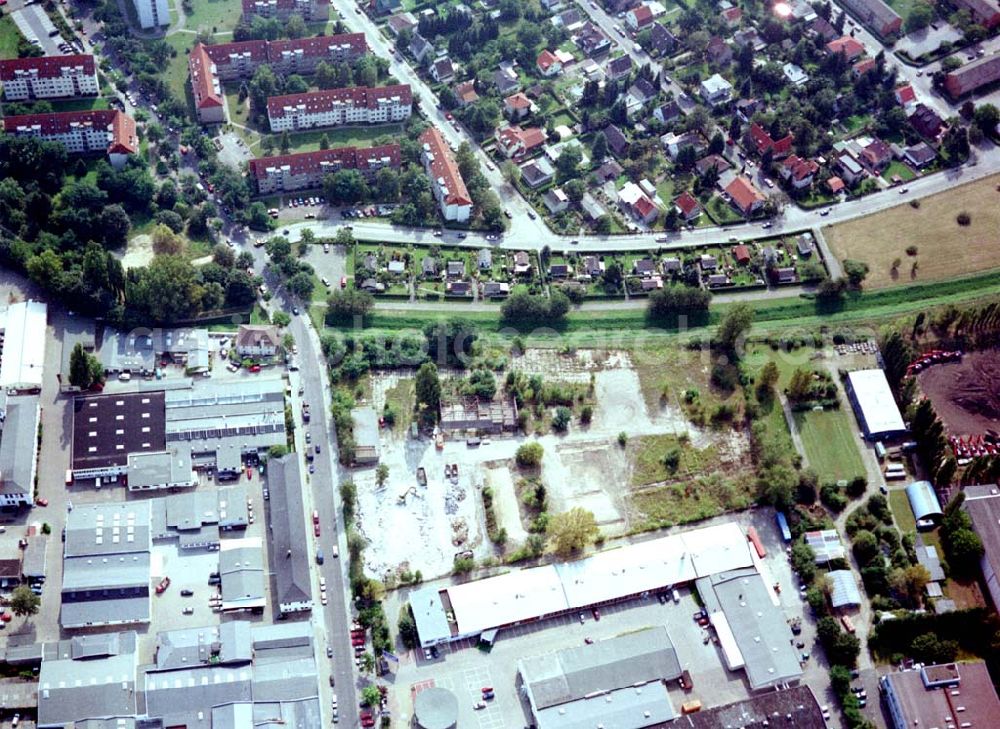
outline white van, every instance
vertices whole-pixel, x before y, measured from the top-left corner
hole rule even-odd
[[[131,374],[128,372],[122,372],[118,375],[118,379],[121,381],[126,382],[131,380]]]

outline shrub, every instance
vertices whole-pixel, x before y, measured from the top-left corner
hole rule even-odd
[[[906,249],[906,254],[912,257],[918,255],[918,247],[915,245],[909,245]]]
[[[542,460],[544,453],[543,446],[537,442],[532,442],[524,444],[518,448],[515,458],[518,465],[524,467],[538,467]]]
[[[956,217],[956,222],[961,226],[967,226],[971,224],[971,215],[966,211],[961,211]]]

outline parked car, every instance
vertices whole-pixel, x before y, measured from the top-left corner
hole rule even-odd
[[[164,576],[158,584],[155,589],[156,593],[161,594],[168,588],[171,583],[169,576]]]

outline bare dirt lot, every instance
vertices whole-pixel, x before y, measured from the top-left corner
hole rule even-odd
[[[958,435],[980,435],[987,429],[1000,431],[1000,348],[967,353],[961,362],[937,364],[918,374],[918,382],[921,389],[930,399],[936,411],[950,433]]]
[[[866,289],[908,284],[912,281],[934,281],[996,268],[995,243],[1000,224],[1000,176],[992,176],[924,199],[917,209],[905,205],[824,229],[824,234],[833,253],[840,259],[860,260],[869,264],[870,271],[865,282]],[[955,217],[964,210],[971,218],[969,225],[960,226]],[[909,256],[906,251],[909,246],[917,246],[917,256]],[[893,269],[894,259],[900,259],[900,267]]]
[[[384,487],[377,487],[374,468],[355,470],[360,530],[370,543],[365,553],[367,574],[378,577],[420,569],[425,580],[451,571],[456,554],[470,551],[477,560],[502,556],[503,549],[493,544],[487,534],[483,489],[488,486],[497,527],[506,530],[506,550],[516,550],[529,537],[529,528],[540,510],[553,515],[579,506],[592,512],[606,537],[703,518],[747,505],[741,468],[748,445],[745,437],[727,426],[716,429],[693,425],[673,397],[648,406],[641,378],[645,374],[627,352],[529,350],[510,365],[521,373],[542,376],[546,383],[593,383],[593,419],[585,426],[575,417],[566,433],[492,436],[477,447],[468,447],[463,437],[449,437],[440,451],[426,434],[414,439],[405,426],[413,397],[398,397],[409,376],[399,372],[371,377],[371,403],[379,413],[388,399],[398,409],[396,427],[381,430],[381,462],[390,468]],[[661,463],[641,463],[645,439],[680,438],[702,457],[685,459],[683,475],[704,493],[687,500],[670,489],[681,475],[660,474]],[[513,460],[518,447],[531,439],[543,445],[544,455],[540,469],[520,469]],[[526,492],[542,485],[547,505],[525,509]],[[642,481],[642,493],[630,489],[634,469],[653,474]],[[444,464],[456,464],[460,475],[454,480],[445,475]],[[427,486],[417,484],[416,468],[426,470]],[[620,444],[619,433],[626,433],[626,446]],[[724,461],[730,466],[721,467],[712,459]],[[497,382],[504,382],[504,373],[497,373]]]

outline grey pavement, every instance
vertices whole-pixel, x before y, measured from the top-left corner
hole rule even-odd
[[[21,34],[28,40],[37,39],[45,55],[63,55],[57,46],[65,41],[40,5],[29,5],[10,14]],[[50,36],[51,32],[56,32],[56,36]]]

